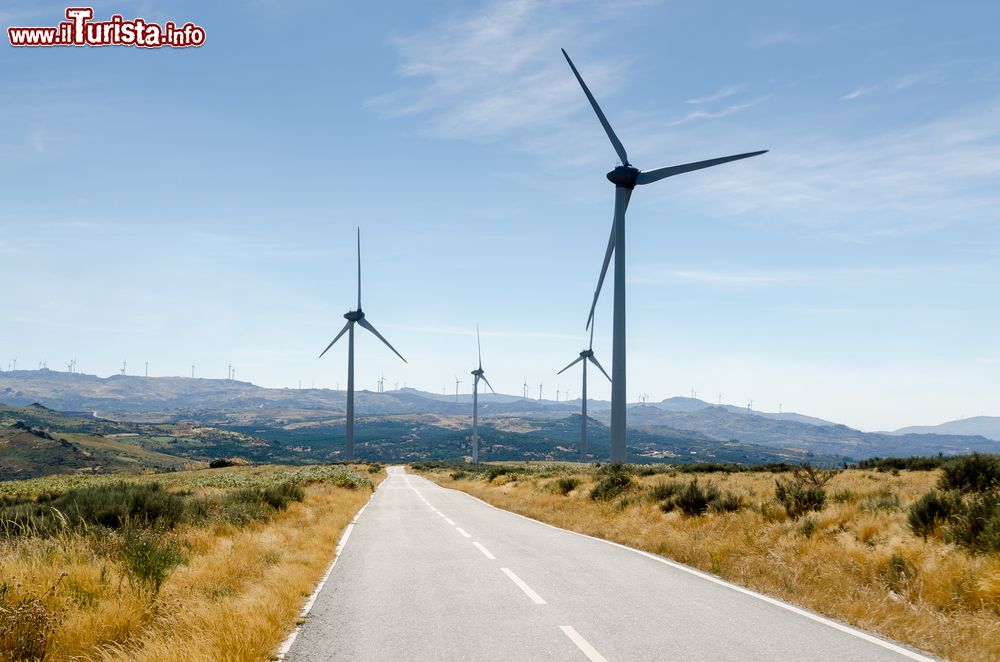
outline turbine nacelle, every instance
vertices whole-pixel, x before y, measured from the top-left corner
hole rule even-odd
[[[591,349],[587,349],[589,350],[584,350],[578,353],[581,358],[589,358],[594,356],[594,351]]]
[[[471,370],[471,374],[477,377],[481,377],[485,374],[483,369],[482,368],[478,368],[472,371]]]
[[[636,186],[638,177],[640,173],[638,169],[630,165],[626,164],[617,167],[606,175],[608,180],[617,186],[628,189],[632,189]]]
[[[349,311],[342,316],[351,322],[358,322],[365,318],[365,314],[361,309]]]

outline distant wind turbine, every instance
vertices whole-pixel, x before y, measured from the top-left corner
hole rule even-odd
[[[355,323],[369,331],[381,341],[405,363],[405,358],[366,320],[361,303],[361,269],[360,246],[360,229],[358,229],[357,238],[358,260],[358,305],[356,310],[349,311],[343,315],[348,320],[343,328],[319,356],[321,358],[346,332],[348,336],[348,376],[346,414],[346,461],[353,461],[354,457],[354,329]]]
[[[523,386],[523,399],[526,400],[528,396],[528,385],[525,377],[525,380]]]
[[[455,377],[455,398],[457,403],[459,400],[459,386],[462,382],[463,381],[458,379],[457,374]]]
[[[607,178],[616,186],[614,222],[587,323],[588,328],[593,321],[594,313],[601,289],[613,253],[615,258],[614,278],[612,380],[611,441],[611,462],[626,462],[626,339],[625,274],[625,216],[630,197],[635,186],[649,184],[665,178],[765,153],[766,150],[747,153],[645,171],[641,171],[630,164],[625,148],[615,133],[597,102],[564,49],[562,52],[597,116],[621,161],[621,165],[608,173]]]
[[[574,365],[582,362],[583,377],[582,378],[582,409],[581,438],[579,450],[581,460],[585,459],[587,452],[587,361],[593,363],[610,382],[611,378],[606,372],[596,358],[592,349],[593,335],[593,326],[591,327],[590,342],[587,349],[579,352],[579,357],[572,362],[557,374],[564,372]]]
[[[474,376],[473,395],[473,463],[478,465],[479,446],[478,423],[478,384],[480,380],[484,381],[493,393],[496,394],[493,388],[486,378],[482,367],[481,352],[481,347],[479,335],[479,328],[477,324],[477,345],[479,361],[478,368],[470,372]]]

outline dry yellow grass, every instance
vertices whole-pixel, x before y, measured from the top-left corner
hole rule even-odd
[[[553,478],[501,475],[492,482],[451,478],[444,470],[427,474],[439,484],[468,492],[494,505],[564,528],[656,553],[718,575],[726,579],[947,658],[962,661],[1000,660],[1000,555],[978,556],[933,538],[926,541],[913,535],[906,525],[906,508],[934,486],[939,472],[903,472],[898,475],[850,469],[836,476],[826,487],[829,500],[823,510],[792,521],[774,499],[775,474],[764,472],[703,476],[698,479],[739,495],[746,507],[736,512],[687,517],[676,511],[664,514],[648,496],[648,488],[659,481],[690,482],[691,475],[638,477],[627,501],[596,502],[588,497],[596,479],[592,472],[576,473],[582,484],[564,497],[552,492]]]
[[[349,489],[319,482],[305,487],[305,498],[268,520],[243,527],[217,523],[205,526],[184,525],[168,535],[176,536],[188,559],[170,575],[155,598],[141,590],[134,590],[117,566],[99,553],[100,540],[70,532],[55,538],[0,539],[0,578],[21,595],[42,594],[55,585],[44,601],[48,610],[56,613],[59,621],[44,659],[140,660],[245,661],[269,660],[297,621],[303,603],[331,561],[339,534],[371,495],[370,489]],[[370,476],[376,484],[385,473]]]

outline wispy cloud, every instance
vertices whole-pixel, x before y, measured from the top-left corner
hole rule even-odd
[[[716,111],[712,111],[699,109],[690,112],[678,119],[670,123],[671,126],[679,126],[693,121],[711,119],[717,119],[727,117],[757,105],[766,100],[767,96],[762,96],[751,100],[731,105]]]
[[[872,238],[930,231],[958,223],[980,225],[1000,223],[1000,127],[995,119],[1000,112],[1000,103],[995,102],[930,121],[863,138],[847,138],[833,134],[789,139],[775,134],[771,154],[725,172],[725,176],[693,179],[679,194],[693,202],[707,201],[731,214],[752,214],[770,223],[781,222],[827,229],[846,240],[868,241]]]
[[[703,104],[721,100],[730,97],[743,91],[747,87],[744,85],[731,85],[722,88],[712,94],[704,97],[687,100],[687,104]]]
[[[848,93],[841,97],[841,100],[853,100],[872,93],[878,89],[877,84],[872,86],[861,86]]]
[[[544,131],[562,123],[582,110],[580,90],[558,51],[564,45],[577,60],[590,86],[601,91],[602,102],[615,94],[619,72],[628,62],[588,61],[580,58],[595,45],[587,27],[595,23],[614,22],[614,14],[593,0],[574,0],[552,3],[530,0],[496,1],[482,11],[452,19],[427,31],[391,39],[404,61],[397,71],[403,82],[401,88],[367,100],[366,106],[388,116],[422,115],[432,136],[486,142],[513,135],[523,143],[544,142]]]

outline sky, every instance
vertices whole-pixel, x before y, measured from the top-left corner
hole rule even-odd
[[[189,49],[86,48],[14,49],[6,41],[7,26],[58,24],[66,5],[5,0],[0,13],[0,282],[6,284],[0,334],[0,365],[63,370],[74,357],[81,372],[142,374],[179,375],[224,378],[231,363],[238,379],[274,387],[345,387],[346,343],[317,358],[356,303],[355,231],[361,227],[364,312],[409,362],[403,363],[366,332],[357,337],[357,387],[375,390],[377,380],[437,392],[469,391],[479,323],[485,374],[500,392],[580,396],[579,371],[555,375],[587,345],[585,322],[611,225],[614,188],[604,177],[617,158],[559,50],[569,51],[638,168],[652,168],[760,149],[767,155],[642,186],[632,197],[627,223],[628,393],[630,401],[688,395],[768,411],[797,411],[872,431],[1000,412],[1000,50],[997,2],[839,2],[553,1],[327,3],[304,0],[229,2],[95,1],[95,16],[196,23],[207,30],[205,46]],[[598,306],[594,350],[611,371],[611,283]],[[590,397],[608,399],[610,385],[591,378]]]

